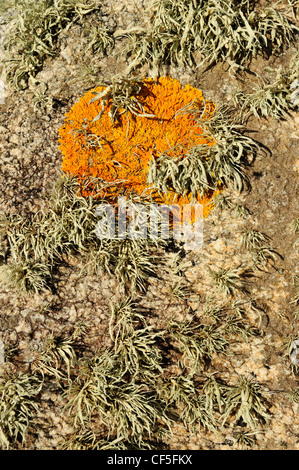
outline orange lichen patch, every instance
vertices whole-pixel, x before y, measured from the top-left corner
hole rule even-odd
[[[167,195],[163,195],[163,204],[177,204],[183,207],[185,205],[191,204],[197,202],[203,205],[203,218],[207,217],[213,208],[214,206],[214,199],[221,191],[220,185],[215,191],[210,191],[206,196],[202,198],[198,197],[196,202],[191,196],[193,195],[178,196],[170,190]],[[192,212],[192,220],[191,218],[192,223],[197,219]]]
[[[189,85],[182,87],[179,81],[166,77],[161,77],[155,81],[151,79],[143,79],[144,86],[138,96],[138,100],[143,107],[144,113],[154,115],[150,118],[127,113],[120,114],[118,120],[112,123],[109,114],[111,106],[109,102],[99,120],[93,121],[99,114],[102,108],[101,99],[90,103],[96,92],[100,92],[106,89],[100,86],[86,93],[72,108],[66,115],[65,124],[59,129],[60,139],[60,148],[64,156],[62,170],[66,173],[75,175],[82,179],[87,176],[96,177],[109,182],[122,182],[117,187],[123,190],[133,191],[140,195],[146,191],[149,186],[147,182],[149,166],[152,159],[167,151],[169,156],[176,155],[176,148],[180,148],[182,158],[192,146],[204,144],[213,145],[214,141],[206,137],[191,113],[178,113],[183,108],[195,101],[204,105],[207,110],[205,118],[209,118],[214,110],[214,103],[205,101],[201,91]],[[211,201],[214,193],[212,192],[204,198],[198,200],[204,207],[204,217],[208,214],[212,206]],[[171,191],[163,196],[156,194],[155,198],[156,202],[169,202],[172,196]],[[191,202],[188,198],[179,197],[175,203],[183,204],[185,200]]]

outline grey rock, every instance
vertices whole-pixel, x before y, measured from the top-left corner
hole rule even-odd
[[[292,364],[297,365],[299,364],[299,339],[295,339],[291,344],[291,350],[290,359],[292,363]]]
[[[0,341],[0,364],[4,364],[5,362],[5,346],[3,342],[4,341]]]

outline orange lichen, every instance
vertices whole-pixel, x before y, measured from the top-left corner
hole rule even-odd
[[[214,103],[204,101],[201,91],[189,85],[182,87],[179,81],[166,77],[161,77],[155,81],[151,79],[144,79],[144,87],[138,96],[138,100],[143,107],[145,113],[155,115],[150,118],[141,116],[137,116],[130,112],[121,114],[118,120],[113,123],[108,115],[112,105],[109,101],[99,120],[93,121],[99,114],[102,108],[101,99],[90,103],[96,92],[102,92],[105,88],[101,87],[88,91],[72,108],[66,115],[65,124],[59,129],[60,139],[60,148],[64,156],[62,170],[66,173],[78,176],[83,178],[87,176],[98,177],[109,182],[122,182],[116,187],[135,192],[140,195],[149,187],[147,181],[150,162],[161,154],[167,151],[169,156],[175,155],[175,148],[180,147],[180,154],[182,159],[191,146],[204,144],[213,145],[213,140],[206,137],[192,114],[178,112],[192,102],[205,103],[207,111],[205,115],[207,120],[214,110]],[[198,197],[198,202],[204,205],[204,217],[210,212],[213,192],[211,192],[202,199]],[[163,196],[156,194],[155,198],[157,202],[166,203],[172,200],[174,194],[171,190]],[[190,202],[190,197],[178,196],[175,203],[183,204]]]

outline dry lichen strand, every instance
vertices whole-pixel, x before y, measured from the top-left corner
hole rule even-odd
[[[145,113],[155,114],[156,118],[149,118],[138,116],[128,113],[120,115],[117,122],[112,123],[108,113],[112,106],[109,102],[101,118],[97,121],[93,121],[101,110],[101,100],[90,103],[95,91],[100,92],[106,88],[99,87],[86,93],[72,108],[66,115],[65,124],[59,129],[60,139],[60,148],[64,156],[62,170],[66,173],[82,177],[90,176],[97,177],[109,182],[123,180],[122,188],[141,194],[148,188],[147,179],[150,161],[165,151],[171,156],[176,153],[168,150],[180,146],[182,159],[191,146],[204,144],[213,145],[214,141],[206,137],[191,114],[176,114],[184,107],[195,100],[204,104],[204,99],[201,91],[189,85],[182,87],[179,81],[168,77],[161,77],[155,81],[149,78],[143,80],[145,85],[138,97],[139,102],[143,105]],[[198,202],[202,203],[204,207],[204,216],[208,215],[211,208],[212,193],[203,198],[198,198]],[[155,194],[155,200],[159,202],[168,203],[173,200],[174,193],[170,190],[168,194],[163,196]],[[178,196],[174,202],[181,204],[190,202],[191,198],[187,196]],[[208,108],[207,118],[211,115],[214,109],[214,103],[207,101]],[[96,145],[90,145],[89,137],[98,142]]]

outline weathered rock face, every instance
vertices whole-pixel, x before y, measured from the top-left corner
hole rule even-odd
[[[159,267],[159,279],[151,279],[147,291],[138,298],[140,304],[151,311],[149,321],[153,328],[163,329],[170,318],[179,321],[190,320],[194,314],[199,321],[205,322],[204,309],[207,303],[214,305],[234,301],[258,307],[246,310],[246,317],[251,327],[259,329],[259,335],[246,338],[232,338],[226,353],[216,354],[204,373],[213,373],[229,383],[235,383],[239,376],[252,377],[263,386],[272,416],[270,424],[255,435],[254,449],[299,449],[298,398],[293,392],[298,388],[298,370],[292,366],[298,366],[298,306],[292,302],[296,294],[291,275],[299,272],[299,255],[294,245],[295,237],[290,228],[291,221],[298,218],[298,114],[293,113],[284,121],[250,119],[246,127],[263,146],[249,170],[251,190],[238,196],[230,191],[223,193],[235,203],[247,207],[251,213],[242,219],[234,209],[214,210],[203,224],[203,244],[200,250],[189,250],[176,271],[172,263],[176,254],[169,252],[164,254],[165,265]],[[57,56],[47,60],[36,78],[39,83],[31,83],[27,91],[15,92],[5,87],[5,102],[0,105],[0,211],[25,215],[47,207],[50,186],[60,173],[62,156],[58,148],[58,130],[64,119],[64,115],[85,92],[99,81],[124,71],[131,60],[120,53],[125,44],[123,39],[116,43],[116,53],[103,58],[86,51],[86,44],[80,27],[76,25],[60,35]],[[92,355],[96,350],[112,345],[109,333],[109,302],[122,299],[124,294],[115,278],[104,275],[99,278],[90,274],[81,274],[82,259],[73,257],[59,272],[56,292],[27,297],[2,286],[0,290],[0,371],[6,367],[4,345],[18,345],[20,360],[31,362],[42,349],[44,341],[51,332],[69,334],[78,321],[84,320],[87,326],[84,348]],[[230,76],[223,65],[218,64],[211,70],[189,70],[166,66],[163,72],[201,89],[208,98],[231,104],[234,91],[241,87],[247,89],[251,82],[251,74],[242,82]],[[26,443],[28,449],[57,449],[61,436],[69,436],[74,431],[67,417],[62,413],[63,403],[57,390],[53,388],[43,392],[41,410],[51,432],[40,431]],[[217,428],[217,433],[199,431],[193,435],[180,427],[174,427],[174,434],[168,443],[171,449],[232,449],[236,444],[232,426]],[[242,244],[241,232],[247,226],[261,231],[271,237],[271,244],[281,257],[264,269],[251,273],[253,256]],[[147,21],[143,12],[147,2],[109,0],[103,21],[109,28],[116,24],[118,29],[129,29]],[[210,270],[232,269],[248,274],[246,286],[228,299],[211,281]],[[171,285],[183,279],[193,292],[192,299],[175,300],[169,294]],[[252,70],[262,75],[266,63],[259,57],[252,65]],[[269,59],[269,64],[276,67],[287,60],[288,53],[283,56]],[[5,20],[0,18],[0,50],[5,32]],[[146,65],[138,69],[138,74],[148,76],[151,72]],[[33,111],[36,97],[45,104]],[[293,346],[290,351],[286,346],[291,337]]]

